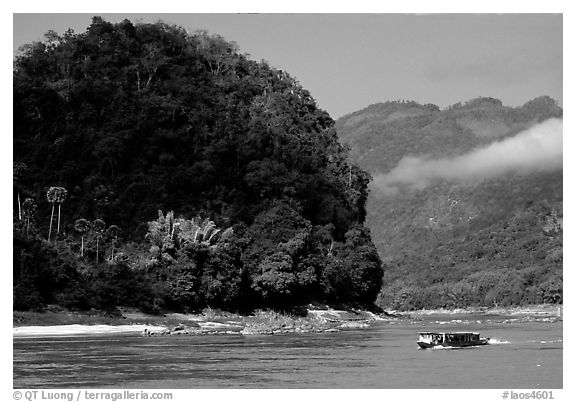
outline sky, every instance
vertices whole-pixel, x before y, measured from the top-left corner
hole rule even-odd
[[[70,27],[77,33],[86,31],[93,15],[99,15],[113,23],[127,18],[134,22],[155,22],[159,20],[181,26],[190,31],[205,29],[237,43],[242,53],[248,53],[254,61],[266,60],[270,65],[286,71],[310,91],[320,107],[336,119],[374,103],[396,100],[412,100],[422,103],[431,103],[444,107],[481,96],[499,98],[505,105],[518,106],[538,96],[548,95],[563,105],[563,15],[558,13],[520,14],[405,14],[371,13],[304,14],[300,13],[236,14],[227,13],[197,14],[176,13],[170,14],[91,13],[81,14],[45,13],[15,13],[13,17],[13,51],[23,44],[41,39],[50,28],[61,34]]]

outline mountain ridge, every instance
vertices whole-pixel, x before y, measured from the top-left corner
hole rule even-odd
[[[418,187],[399,186],[394,194],[382,193],[378,178],[387,177],[406,157],[418,160],[420,164],[405,164],[403,172],[407,174],[414,168],[454,160],[515,138],[526,130],[550,119],[562,119],[562,110],[550,97],[542,96],[516,108],[507,107],[495,98],[479,98],[441,110],[433,105],[421,105],[415,102],[388,102],[373,105],[343,117],[335,123],[341,141],[349,147],[351,160],[377,179],[372,183],[367,206],[367,223],[385,268],[384,285],[378,301],[382,307],[404,309],[436,307],[465,307],[471,305],[558,302],[562,300],[562,171],[504,172],[493,177],[473,180],[452,180],[437,178]],[[513,289],[504,289],[503,283],[514,283]],[[493,239],[499,239],[505,247],[498,246]],[[555,231],[549,231],[550,222],[554,222]]]

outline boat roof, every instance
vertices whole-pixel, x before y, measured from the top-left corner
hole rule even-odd
[[[419,332],[419,334],[424,335],[433,335],[437,334],[438,335],[442,334],[447,335],[455,334],[459,335],[468,334],[474,334],[479,335],[479,333],[477,332],[462,331],[448,332],[435,332],[427,331],[425,332]]]

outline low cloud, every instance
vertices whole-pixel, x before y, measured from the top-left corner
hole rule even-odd
[[[374,185],[386,194],[395,194],[404,186],[414,189],[421,189],[425,188],[436,180],[444,180],[452,182],[473,181],[488,178],[492,178],[512,172],[524,174],[540,171],[562,170],[563,142],[562,136],[563,126],[563,120],[554,118],[547,120],[519,133],[512,137],[491,144],[487,146],[456,157],[441,159],[431,159],[425,156],[419,157],[405,156],[393,170],[386,174],[377,175],[374,179]]]

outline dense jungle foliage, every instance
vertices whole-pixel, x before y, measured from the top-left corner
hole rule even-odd
[[[349,162],[347,149],[339,144],[333,120],[289,74],[241,54],[236,44],[202,31],[191,33],[166,23],[134,24],[127,20],[115,25],[95,16],[86,32],[47,33],[44,41],[24,46],[15,60],[13,79],[14,125],[14,309],[41,309],[49,303],[80,309],[134,306],[146,311],[191,310],[207,306],[243,311],[262,306],[287,307],[310,301],[371,304],[382,287],[382,265],[364,222],[370,175]]]
[[[422,189],[404,188],[395,195],[371,191],[368,199],[366,224],[369,228],[385,268],[384,286],[378,300],[380,307],[406,310],[426,308],[449,308],[473,306],[504,306],[537,303],[563,303],[563,172],[558,170],[525,174],[508,173],[488,179],[471,182],[450,182],[439,180]],[[501,101],[491,98],[479,98],[441,110],[438,106],[401,101],[376,104],[343,117],[335,124],[341,140],[351,147],[351,159],[374,175],[390,172],[405,155],[426,155],[432,159],[454,157],[514,135],[538,122],[551,118],[561,118],[563,111],[550,97],[539,97],[517,108],[503,106]]]

